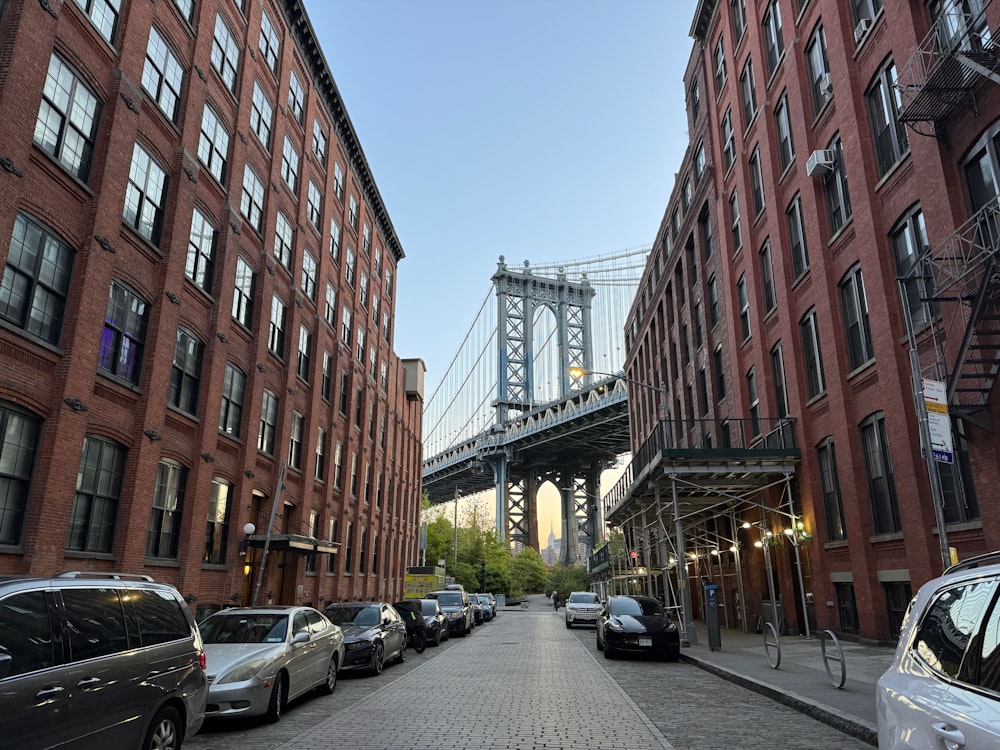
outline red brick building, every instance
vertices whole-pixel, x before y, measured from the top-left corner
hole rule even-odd
[[[422,362],[400,360],[391,348],[398,265],[404,254],[301,0],[7,1],[0,4],[0,267],[0,572],[49,574],[68,569],[137,572],[174,584],[203,610],[249,599],[260,580],[259,602],[295,603],[402,596],[404,566],[415,560],[420,499]]]
[[[765,557],[753,542],[766,542],[784,622],[790,630],[823,628],[882,642],[894,638],[912,591],[940,571],[950,546],[960,559],[1000,547],[1000,514],[995,512],[1000,454],[992,396],[1000,353],[1000,287],[992,270],[1000,185],[1000,76],[994,36],[1000,22],[1000,4],[987,0],[855,0],[699,0],[692,24],[693,48],[686,76],[689,144],[629,321],[627,376],[666,389],[666,404],[649,388],[632,400],[633,447],[639,452],[664,417],[668,425],[662,460],[668,471],[715,457],[738,485],[739,461],[762,461],[782,420],[791,420],[795,448],[782,456],[790,461],[746,495],[705,479],[697,511],[681,519],[696,560],[687,564],[695,615],[700,614],[699,584],[713,579],[725,588],[731,626],[741,593],[747,618],[767,617]],[[952,463],[935,462],[937,480],[922,457],[912,371],[943,384],[950,414]],[[627,518],[641,503],[642,486],[634,484],[605,499],[611,519]]]

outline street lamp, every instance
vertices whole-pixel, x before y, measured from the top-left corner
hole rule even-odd
[[[248,522],[243,526],[244,539],[239,542],[240,555],[244,558],[243,570],[244,576],[244,588],[249,598],[249,577],[252,570],[252,556],[249,545],[249,537],[255,533],[256,527],[252,522]]]
[[[768,587],[768,591],[771,604],[773,622],[776,632],[780,626],[778,619],[777,605],[775,595],[773,577],[770,554],[770,549],[776,542],[773,532],[760,523],[752,523],[746,520],[742,525],[743,529],[757,528],[760,532],[761,538],[753,543],[755,547],[763,550],[764,554],[766,575]]]

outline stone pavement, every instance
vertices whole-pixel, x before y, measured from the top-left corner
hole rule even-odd
[[[721,650],[713,651],[708,647],[705,625],[697,623],[698,643],[682,649],[681,658],[721,677],[778,701],[874,746],[877,742],[875,707],[875,683],[892,661],[894,648],[859,644],[840,641],[847,680],[841,689],[835,688],[824,666],[821,637],[780,636],[780,661],[776,670],[770,666],[762,635],[727,629],[721,631]],[[840,664],[831,660],[830,670],[839,684]],[[831,640],[825,645],[828,656],[838,653]]]

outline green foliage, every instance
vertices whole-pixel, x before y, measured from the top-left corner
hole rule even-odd
[[[578,565],[574,566],[557,565],[553,570],[546,584],[545,592],[550,593],[554,590],[558,591],[562,602],[565,602],[569,594],[574,591],[589,591],[589,582],[586,567]]]
[[[548,578],[548,571],[538,552],[532,548],[525,548],[511,560],[510,578],[510,589],[507,593],[513,596],[518,596],[528,593],[542,593]]]

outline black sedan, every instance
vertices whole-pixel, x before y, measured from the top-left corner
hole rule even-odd
[[[449,635],[446,617],[439,604],[438,600],[434,599],[421,599],[420,601],[424,620],[427,632],[428,643],[435,646],[448,639]]]
[[[404,621],[390,604],[383,602],[342,602],[328,605],[322,613],[333,622],[340,626],[344,637],[345,656],[341,670],[366,670],[379,675],[386,661],[393,660],[400,662],[405,661],[406,627]]]
[[[678,627],[670,618],[659,601],[651,597],[639,596],[615,596],[610,598],[599,614],[597,625],[596,645],[598,650],[603,650],[606,658],[612,659],[621,654],[647,654],[671,661],[679,660],[680,640]]]

